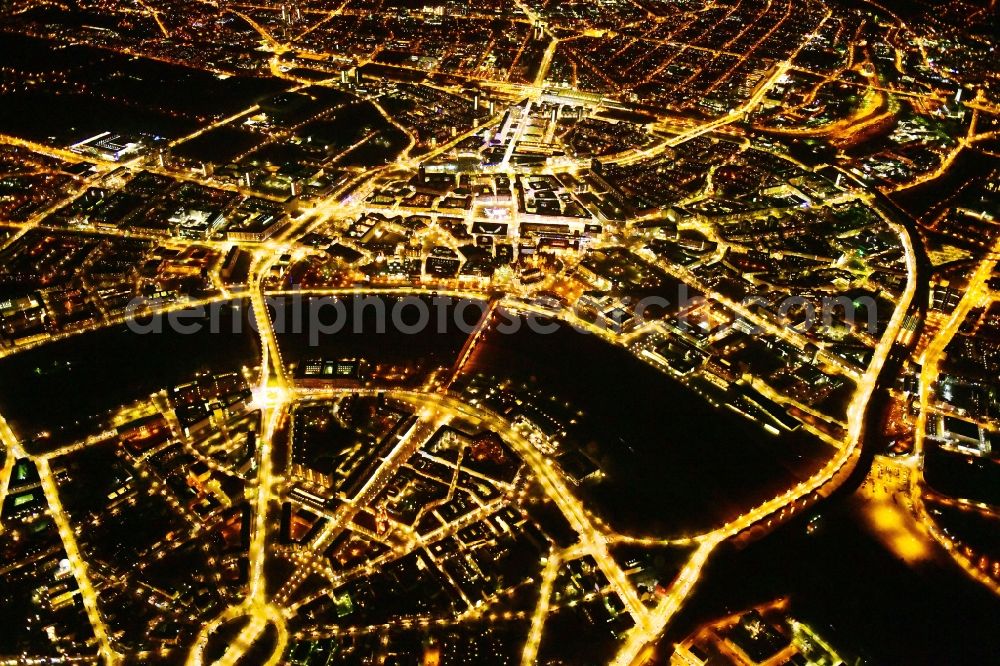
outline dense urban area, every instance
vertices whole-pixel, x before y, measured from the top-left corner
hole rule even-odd
[[[1000,660],[1000,64],[997,0],[0,0],[0,664],[391,665],[972,665]]]

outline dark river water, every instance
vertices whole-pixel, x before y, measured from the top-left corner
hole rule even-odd
[[[23,438],[40,431],[49,431],[56,435],[63,428],[68,436],[93,428],[108,411],[171,385],[186,381],[201,371],[230,371],[259,364],[259,352],[255,334],[246,322],[246,311],[227,305],[217,309],[217,332],[212,333],[211,317],[186,317],[182,324],[201,324],[199,332],[183,333],[175,330],[165,322],[159,332],[140,333],[121,325],[79,335],[38,347],[0,360],[0,411]]]
[[[546,395],[556,396],[584,413],[571,432],[607,476],[600,483],[581,485],[581,492],[589,497],[610,524],[630,534],[677,535],[703,531],[740,513],[805,478],[833,453],[831,448],[800,432],[775,436],[727,409],[718,409],[674,379],[643,362],[624,349],[566,327],[550,334],[538,333],[523,325],[515,335],[491,332],[477,349],[467,371],[524,381]]]
[[[867,660],[862,663],[886,666],[949,666],[997,664],[1000,646],[1000,600],[960,571],[934,546],[934,556],[911,566],[895,556],[867,530],[857,497],[839,497],[740,550],[725,545],[712,557],[687,605],[675,618],[662,644],[666,652],[698,624],[782,596],[790,597],[792,614],[814,626],[834,647]],[[819,511],[819,530],[807,535],[805,522]]]

